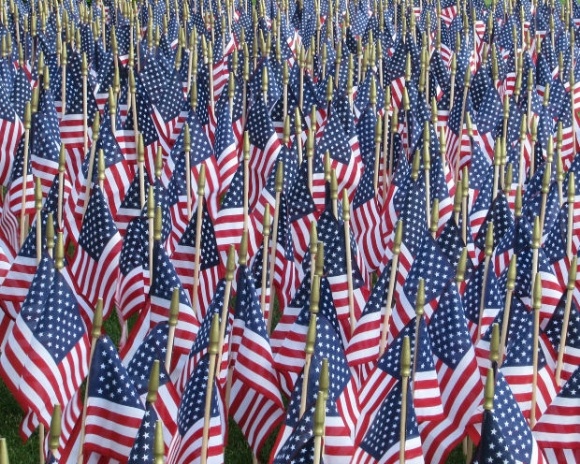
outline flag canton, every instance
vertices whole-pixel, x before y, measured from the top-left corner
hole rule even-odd
[[[455,283],[450,282],[440,298],[438,309],[434,313],[430,321],[429,330],[433,354],[451,368],[455,368],[472,347],[471,339],[465,322],[465,318],[457,289]]]
[[[130,453],[128,463],[131,464],[139,464],[153,462],[154,456],[153,457],[155,436],[155,428],[158,417],[152,404],[147,403],[144,416],[142,420],[141,424],[134,443]]]
[[[400,430],[402,403],[402,386],[401,382],[397,382],[389,393],[387,397],[381,405],[368,431],[360,445],[361,448],[376,459],[379,460],[383,458],[391,448],[395,446],[400,440]],[[413,405],[413,400],[410,389],[408,388],[406,402],[406,418],[405,439],[408,440],[419,436],[419,432]],[[404,442],[398,446],[405,447]]]
[[[349,143],[348,137],[341,122],[339,111],[332,111],[324,130],[323,136],[320,142],[320,146],[317,151],[320,156],[322,156],[327,152],[329,152],[331,158],[344,164],[349,164],[351,156],[351,149]]]
[[[229,105],[224,103],[219,110],[217,120],[217,128],[215,134],[215,152],[219,158],[229,147],[234,146],[236,147],[236,152],[238,151],[232,128],[232,120],[230,113]]]
[[[493,86],[489,86],[488,90],[484,95],[483,99],[477,113],[477,128],[482,133],[492,132],[492,134],[495,134],[495,130],[502,117],[502,104],[499,96],[496,90]]]
[[[332,323],[323,316],[319,316],[317,320],[317,335],[314,355],[312,361],[311,368],[315,368],[311,371],[310,382],[314,381],[314,388],[313,392],[318,392],[319,388],[319,378],[323,359],[327,359],[329,368],[329,383],[330,387],[328,391],[327,416],[338,416],[338,411],[336,403],[351,377],[350,369],[347,362],[339,335]]]
[[[167,348],[169,326],[168,322],[160,322],[150,331],[146,338],[141,344],[128,365],[127,370],[133,382],[138,394],[142,395],[148,391],[148,383],[150,376],[153,363],[156,359],[160,361],[160,369],[159,382],[160,386],[165,384],[169,379],[164,364]]]
[[[92,192],[83,222],[79,239],[79,244],[89,255],[93,260],[98,261],[108,243],[117,232],[117,230],[104,197],[99,187],[95,185]]]
[[[75,294],[66,282],[64,276],[58,271],[53,280],[43,313],[38,322],[34,331],[36,337],[47,350],[57,364],[71,351],[76,343],[82,338],[85,333],[84,323],[78,311]]]
[[[190,378],[184,391],[179,409],[177,420],[178,429],[181,436],[184,436],[192,427],[196,422],[204,418],[205,408],[205,400],[207,387],[207,383],[209,378],[209,358],[206,354],[199,362],[194,372]],[[212,388],[211,410],[210,417],[217,417],[219,414],[219,406],[216,392],[216,388]]]
[[[558,395],[560,398],[564,398],[577,401],[580,397],[580,367],[577,367],[573,374],[568,380]]]
[[[10,111],[10,105],[2,100],[7,98],[0,94],[0,119],[6,119],[14,121],[14,117],[13,113],[15,112],[22,121],[24,120],[24,111],[26,103],[32,99],[32,92],[30,82],[23,68],[21,68],[16,73],[11,95],[11,102],[12,102],[14,111]],[[6,114],[8,118],[5,117]]]
[[[31,330],[34,330],[43,315],[47,301],[51,294],[51,282],[54,282],[55,272],[54,262],[46,253],[40,262],[33,278],[28,292],[22,306],[20,313],[21,317]]]
[[[240,266],[238,273],[237,286],[238,292],[236,297],[235,312],[235,318],[243,321],[247,321],[250,319],[249,314],[257,314],[257,311],[261,311],[260,303],[257,297],[255,283],[250,269],[246,266]]]
[[[533,349],[534,318],[533,313],[527,310],[524,305],[516,305],[511,309],[510,316],[510,333],[512,336],[507,347],[505,360],[502,364],[502,368],[517,367],[531,367],[533,364],[533,357],[534,347]],[[538,369],[542,369],[546,362],[546,360],[543,349],[538,349]]]
[[[493,413],[494,423],[491,433],[500,435],[500,444],[508,448],[512,456],[518,462],[529,462],[532,460],[533,438],[531,430],[519,408],[511,390],[502,373],[498,372],[496,379],[496,383],[494,395],[494,408]]]
[[[401,217],[404,222],[404,243],[406,247],[410,252],[412,256],[416,256],[420,249],[423,239],[427,234],[425,184],[423,174],[420,175],[416,182],[410,181],[408,185],[408,193],[405,201],[405,205],[401,213]]]
[[[212,156],[214,152],[206,135],[201,126],[196,113],[192,111],[189,113],[187,121],[190,131],[191,148],[190,155],[190,165],[195,166]],[[183,153],[184,147],[184,131],[182,131],[177,140],[172,151],[172,155],[175,159],[175,153]]]
[[[190,306],[189,299],[184,289],[172,263],[171,262],[167,253],[160,242],[156,242],[154,247],[153,264],[153,280],[150,291],[150,296],[158,297],[168,301],[172,300],[172,295],[174,288],[179,287],[179,303]]]
[[[100,126],[99,137],[97,148],[102,149],[106,168],[108,168],[120,162],[124,159],[120,148],[114,135],[112,127],[112,123],[110,115],[106,112],[105,116],[104,116]],[[95,167],[92,181],[95,181],[98,175],[98,157],[95,157]],[[115,120],[119,123],[119,117]]]
[[[561,333],[564,316],[566,300],[566,296],[564,295],[543,332],[548,338],[555,349],[558,349],[561,343]],[[580,313],[573,299],[570,315],[566,340],[566,346],[576,349],[580,349]]]
[[[255,100],[248,117],[247,128],[251,145],[260,149],[264,150],[271,136],[274,132],[268,110],[261,94]]]
[[[461,232],[454,220],[451,220],[446,223],[441,235],[437,239],[441,252],[444,253],[451,265],[456,268],[461,256],[463,249],[465,246],[461,237]]]
[[[90,397],[103,399],[119,405],[143,409],[141,401],[133,385],[132,379],[121,362],[116,348],[112,341],[106,336],[101,336],[97,342],[91,364],[90,380],[88,388],[88,393]]]
[[[204,204],[203,210],[200,245],[201,245],[200,258],[200,270],[204,270],[212,267],[218,265],[220,261],[215,236],[213,225],[207,209]],[[181,238],[180,243],[182,245],[195,248],[197,223],[197,215],[194,214]]]
[[[273,464],[298,464],[314,462],[314,442],[313,429],[315,405],[310,405],[305,412],[303,416],[295,427],[292,433],[274,459]]]
[[[153,110],[146,90],[141,80],[140,76],[137,76],[136,81],[135,103],[137,120],[139,131],[143,137],[144,147],[148,146],[158,140],[158,134],[151,116]],[[133,112],[133,105],[130,106],[126,122],[126,129],[134,129],[134,123],[135,115]]]
[[[303,162],[297,174],[296,180],[292,185],[288,194],[288,213],[290,222],[295,221],[315,211],[315,205],[308,186],[307,175],[308,168],[306,163]],[[294,146],[292,152],[294,156]]]
[[[164,121],[169,121],[178,116],[183,104],[183,95],[181,85],[177,80],[173,70],[168,73],[164,71],[153,55],[149,55],[144,68],[141,73],[141,79],[149,95],[152,104],[156,107]]]
[[[498,285],[493,266],[493,261],[489,261],[489,266],[486,273],[485,263],[481,263],[475,271],[474,276],[470,280],[465,291],[464,300],[464,308],[467,319],[478,325],[481,321],[479,321],[481,300],[483,299],[483,308],[494,308],[498,309],[503,307],[502,300],[498,289]],[[482,295],[485,277],[486,278],[485,287],[485,295]]]
[[[404,289],[405,293],[411,302],[415,302],[420,277],[424,279],[425,289],[425,301],[428,303],[440,293],[455,273],[455,269],[449,262],[437,243],[430,234],[426,234],[423,240],[420,250],[415,259],[404,285]]]
[[[224,198],[221,206],[221,210],[224,211],[228,209],[236,208],[240,208],[243,206],[244,178],[244,165],[245,164],[241,163],[236,171],[226,194]]]

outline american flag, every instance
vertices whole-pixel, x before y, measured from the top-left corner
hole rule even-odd
[[[391,268],[393,264],[392,259],[380,274],[374,285],[353,333],[345,352],[350,366],[353,370],[359,368],[358,375],[358,379],[361,384],[365,381],[366,377],[379,358],[379,351],[381,332],[383,325],[384,314],[387,310],[386,305],[386,301],[390,280]]]
[[[319,390],[319,378],[323,359],[328,359],[329,383],[324,438],[324,462],[350,462],[354,448],[354,436],[356,421],[358,414],[356,391],[346,359],[335,324],[331,323],[324,316],[319,315],[316,322],[317,330],[315,348],[310,367],[310,372],[307,391],[303,393],[302,388],[304,371],[297,379],[287,412],[286,418],[273,449],[273,455],[278,454],[299,422],[300,400],[302,394],[307,394],[307,405],[315,403]]]
[[[220,262],[214,229],[207,207],[203,204],[200,246],[200,273],[196,299],[198,307],[194,309],[199,320],[203,319],[212,300],[220,276],[219,267]],[[197,252],[195,247],[197,223],[197,214],[194,213],[171,257],[172,262],[184,288],[193,302],[195,256]]]
[[[84,451],[98,453],[103,456],[125,462],[130,452],[145,412],[145,408],[135,388],[131,377],[121,362],[116,348],[112,341],[106,336],[101,336],[97,341],[92,361],[87,388],[87,409],[86,415]],[[124,424],[118,428],[117,424]]]
[[[506,355],[500,369],[510,387],[522,413],[525,417],[529,419],[532,403],[533,354],[534,350],[538,349],[537,379],[535,411],[535,417],[539,419],[557,393],[558,388],[555,382],[554,370],[548,363],[544,346],[537,347],[533,346],[534,319],[533,314],[521,305],[514,305],[510,312],[511,325],[510,330],[511,337],[510,342],[506,349]]]
[[[441,402],[437,375],[431,353],[431,344],[424,319],[421,319],[417,326],[417,320],[413,319],[399,334],[391,343],[367,378],[362,384],[358,397],[361,412],[357,422],[357,443],[363,440],[376,416],[381,404],[400,377],[400,359],[402,343],[405,336],[411,337],[412,356],[416,356],[416,369],[411,384],[413,389],[414,407],[419,423],[432,420],[439,420],[443,418],[443,411]],[[415,331],[418,327],[417,340],[415,340]],[[418,349],[417,355],[413,353]]]
[[[278,376],[275,368],[264,317],[256,292],[254,280],[246,269],[240,269],[240,279],[238,280],[236,306],[233,325],[231,351],[236,354],[233,363],[232,383],[230,395],[229,413],[239,425],[253,452],[257,455],[267,437],[283,418],[284,408],[280,394]]]
[[[463,438],[466,427],[479,403],[483,390],[475,353],[467,327],[460,297],[455,283],[450,281],[439,300],[439,306],[431,318],[428,328],[441,394],[441,399],[445,416],[443,420],[422,423],[420,428],[426,462],[438,462],[443,460]]]
[[[244,203],[244,173],[243,164],[240,164],[222,201],[220,210],[215,225],[215,231],[218,248],[221,254],[225,254],[231,245],[238,245],[240,238],[239,231],[244,229],[244,213],[243,209]]]
[[[108,206],[105,197],[98,186],[94,185],[80,232],[77,246],[71,260],[71,273],[75,280],[75,284],[79,293],[87,299],[94,308],[98,299],[103,298],[104,318],[108,315],[114,301],[117,278],[119,273],[119,261],[122,245],[121,238],[114,223]]]
[[[307,164],[303,162],[303,164],[299,169],[296,178],[287,195],[287,203],[292,239],[292,246],[294,253],[294,258],[297,263],[302,263],[309,248],[309,237],[311,224],[317,218],[315,201],[308,187],[308,173]],[[297,143],[294,142],[293,151]]]
[[[14,395],[25,409],[30,408],[45,426],[49,426],[54,404],[66,405],[73,397],[87,374],[90,341],[80,313],[75,295],[61,271],[57,271],[52,260],[47,258],[32,283],[30,291],[6,343],[3,355],[0,359],[1,374]]]
[[[35,213],[34,194],[34,184],[30,160],[29,157],[25,171],[24,160],[24,141],[22,140],[15,155],[14,161],[7,190],[4,197],[2,212],[0,219],[0,239],[3,243],[3,247],[10,257],[15,256],[20,248],[20,218],[21,214],[28,218],[28,222],[32,223],[32,218]],[[24,199],[24,206],[22,203]]]
[[[153,462],[154,443],[155,441],[155,430],[156,424],[159,419],[152,403],[147,402],[145,406],[145,412],[137,433],[135,440],[128,456],[128,464],[136,464],[146,462]]]
[[[375,172],[374,151],[375,146],[374,137],[376,119],[366,117],[366,113],[357,126],[365,168],[356,191],[352,207],[352,229],[359,245],[367,269],[371,271],[378,269],[382,260],[382,241],[380,235],[380,217],[378,201],[375,196],[374,181]]]
[[[313,430],[315,405],[311,405],[302,417],[294,429],[284,445],[273,459],[273,464],[298,464],[304,462],[313,462],[314,456],[314,439]]]
[[[185,115],[182,111],[184,104],[182,88],[176,74],[172,68],[169,73],[163,71],[163,67],[159,61],[154,55],[147,55],[140,74],[142,82],[149,96],[153,111],[151,115],[159,136],[160,143],[166,155],[170,152],[185,120]]]
[[[334,217],[331,208],[328,208],[318,220],[318,231],[319,241],[325,244],[326,253],[324,259],[325,275],[329,283],[338,318],[340,322],[343,341],[350,339],[351,323],[355,324],[364,308],[369,292],[357,263],[356,241],[351,239],[351,255],[353,294],[353,306],[352,311],[355,321],[350,321],[351,314],[348,292],[348,281],[346,259],[346,244],[343,224]]]
[[[249,111],[247,123],[247,128],[250,144],[249,177],[249,202],[250,208],[254,207],[270,173],[273,169],[275,161],[281,148],[281,143],[273,127],[271,118],[262,96],[261,96],[254,101]]]
[[[192,343],[195,339],[200,325],[197,315],[183,286],[167,253],[160,243],[156,241],[153,252],[153,267],[151,271],[153,275],[150,291],[150,325],[151,329],[156,323],[167,321],[169,317],[169,310],[173,292],[175,288],[179,288],[179,308],[178,323],[176,328],[173,349],[174,354],[172,364],[169,368],[170,371],[181,362],[181,357],[188,354]]]
[[[59,123],[61,141],[67,152],[67,170],[74,182],[78,173],[81,169],[83,159],[85,155],[84,151],[83,104],[85,100],[83,98],[83,82],[81,66],[82,65],[81,56],[77,53],[72,53],[69,58],[66,80],[66,113],[61,119]],[[86,101],[87,111],[87,147],[90,147],[92,130],[93,118],[98,109],[93,95],[90,91],[90,84],[87,77],[87,97]]]
[[[500,371],[495,378],[494,405],[493,411],[489,411],[481,417],[481,406],[475,414],[483,423],[481,427],[474,428],[475,436],[481,435],[480,446],[476,453],[474,462],[481,464],[488,462],[490,458],[499,459],[503,462],[524,463],[542,463],[547,462],[534,437],[526,420],[520,411],[510,387]]]
[[[570,316],[568,323],[566,342],[563,358],[563,362],[561,374],[561,379],[567,381],[574,372],[580,363],[580,313],[576,302],[573,298]],[[557,358],[557,354],[562,342],[561,337],[564,314],[564,310],[567,296],[565,295],[560,302],[548,324],[543,331],[541,336],[544,342],[547,352],[546,354],[548,363],[553,363]]]
[[[118,209],[115,222],[121,236],[125,237],[130,221],[141,216],[144,208],[145,208],[148,197],[150,184],[147,176],[144,176],[144,180],[143,185],[145,194],[144,198],[145,204],[141,206],[140,181],[139,177],[137,174],[133,179],[127,190],[126,194]],[[156,207],[160,202],[156,202]]]
[[[158,360],[160,364],[159,384],[156,401],[151,406],[158,418],[163,424],[163,434],[166,447],[168,447],[177,430],[177,413],[180,397],[165,367],[165,359],[168,343],[169,326],[167,322],[162,322],[154,326],[133,355],[127,366],[127,372],[131,377],[136,390],[140,396],[143,403],[145,403],[148,390],[148,381],[151,375],[153,361]],[[146,408],[150,408],[147,403]]]
[[[16,113],[8,94],[2,91],[0,98],[0,137],[1,141],[0,146],[0,184],[5,186],[12,172],[12,165],[14,158],[14,154],[24,132],[24,126],[22,120]]]
[[[119,260],[119,275],[116,288],[115,299],[117,313],[120,317],[121,321],[126,322],[132,314],[145,310],[149,285],[149,265],[148,228],[146,220],[139,217],[130,222],[121,250]]]
[[[240,139],[236,135],[232,127],[232,119],[229,104],[224,104],[219,107],[217,115],[217,126],[215,136],[215,151],[219,173],[219,178],[222,180],[218,187],[218,196],[223,195],[228,189],[238,168],[240,162],[239,157]]]
[[[316,151],[318,156],[323,157],[328,150],[330,155],[331,167],[335,170],[338,184],[338,194],[342,196],[342,190],[346,188],[350,199],[353,199],[357,185],[359,184],[363,168],[358,137],[355,129],[353,116],[346,96],[333,99],[330,117],[327,120],[323,133]]]
[[[377,413],[360,443],[353,457],[353,463],[377,463],[393,464],[399,461],[399,449],[404,446],[405,462],[416,464],[425,462],[423,456],[417,418],[414,410],[412,393],[411,389],[407,389],[406,408],[405,415],[406,419],[405,436],[405,442],[401,443],[402,387],[401,379],[395,379],[395,383],[379,407]]]
[[[574,372],[534,427],[533,435],[544,454],[547,462],[570,463],[577,462],[580,457],[580,450],[577,445],[578,427],[580,416],[580,409],[578,405],[578,397],[580,378],[580,367],[576,367]]]
[[[209,358],[206,354],[200,361],[188,381],[182,396],[177,419],[178,431],[170,446],[167,459],[167,464],[199,463],[201,456],[201,446],[203,433],[205,408],[209,370]],[[207,452],[207,464],[221,464],[224,459],[224,445],[222,429],[224,425],[223,406],[214,380],[210,405],[210,411],[209,436]]]
[[[27,295],[32,281],[37,271],[36,227],[33,227],[31,230],[13,262],[11,264],[3,283],[0,287],[0,306],[5,314],[13,320],[16,318]]]
[[[498,314],[504,307],[503,297],[498,286],[498,282],[494,269],[493,261],[490,260],[486,270],[485,262],[480,263],[475,270],[473,275],[467,284],[463,298],[463,302],[467,325],[474,343],[485,333]],[[482,292],[485,287],[485,293]]]

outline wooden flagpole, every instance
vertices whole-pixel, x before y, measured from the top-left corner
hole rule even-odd
[[[103,310],[103,299],[99,297],[95,310],[93,318],[93,327],[91,333],[91,344],[88,373],[86,381],[86,388],[81,419],[80,441],[79,452],[77,459],[77,464],[81,464],[84,462],[83,457],[83,451],[85,436],[85,425],[87,412],[88,396],[89,398],[88,390],[90,383],[90,372],[96,346],[96,344],[101,334]],[[62,245],[62,233],[59,233],[58,236],[56,252],[57,255],[57,267],[60,260],[61,267],[64,264],[58,256],[63,254]]]
[[[154,460],[153,464],[164,464],[165,460],[164,458],[165,452],[165,447],[163,437],[163,425],[161,420],[157,420],[155,427],[154,450]]]
[[[425,298],[425,282],[423,278],[419,278],[415,307],[416,320],[415,323],[415,344],[413,352],[413,360],[411,378],[414,382],[416,370],[418,354],[420,347],[419,331],[422,318],[424,314],[424,307],[426,303]]]
[[[533,430],[536,422],[537,387],[539,349],[541,349],[539,345],[540,317],[540,311],[542,304],[542,289],[541,276],[537,273],[533,282],[532,308],[534,319],[533,333],[532,356],[533,369],[532,378],[532,392],[530,416],[530,426]]]
[[[396,225],[393,248],[393,256],[391,262],[391,268],[389,278],[389,282],[381,330],[381,335],[379,349],[379,359],[384,353],[386,348],[387,336],[389,329],[390,318],[392,311],[392,304],[398,268],[399,258],[403,236],[403,219],[399,219]]]
[[[243,142],[243,179],[244,183],[243,194],[243,230],[248,232],[249,222],[249,164],[250,148],[249,135],[247,131],[244,131]]]
[[[375,128],[375,149],[374,180],[373,178],[375,197],[378,195],[378,191],[380,170],[382,137],[382,132],[383,120],[378,116],[377,121]],[[383,160],[386,166],[386,159]],[[371,81],[374,82],[374,79]],[[384,174],[383,177],[384,180]]]
[[[50,453],[54,456],[56,456],[58,452],[60,436],[61,434],[61,419],[62,421],[61,407],[59,404],[55,404],[53,410],[51,419],[49,437],[49,441],[48,445]]]
[[[97,144],[99,138],[100,122],[100,113],[97,111],[94,116],[92,128],[92,143],[89,155],[88,173],[85,185],[83,215],[82,213],[81,222],[84,217],[88,205],[93,176],[95,155],[96,154]]]
[[[295,132],[295,141],[297,150],[298,158],[298,164],[300,165],[302,162],[302,136],[301,138],[302,130],[302,123],[300,110],[297,106],[295,109],[295,118],[294,122]],[[309,190],[312,191],[312,189],[309,182]]]
[[[217,359],[219,352],[219,318],[217,314],[214,314],[210,330],[210,338],[208,350],[209,356],[209,367],[205,399],[204,420],[201,450],[201,464],[207,464],[208,450],[210,424],[213,393],[213,389],[215,378],[215,370]]]
[[[439,227],[439,199],[434,197],[433,203],[433,207],[431,211],[430,224],[430,231],[433,238],[436,240]]]
[[[535,281],[538,267],[538,258],[541,238],[540,231],[540,221],[538,215],[534,219],[531,244],[532,254],[531,281],[533,285]]]
[[[165,361],[165,366],[169,374],[171,372],[171,368],[172,354],[174,342],[176,327],[178,323],[180,300],[180,292],[178,287],[174,287],[172,294],[172,297],[169,310],[168,327],[168,337]]]
[[[325,427],[326,409],[326,401],[325,394],[321,391],[319,391],[316,402],[313,427],[314,443],[314,453],[313,464],[319,464],[322,462],[323,446],[323,439]]]
[[[485,310],[486,303],[487,281],[489,274],[490,263],[493,252],[494,242],[494,223],[490,220],[486,231],[485,244],[485,250],[484,271],[479,306],[479,310],[478,325],[476,337],[476,344],[480,340],[481,336],[483,317]]]
[[[37,265],[39,264],[42,258],[42,222],[41,213],[43,205],[42,187],[40,178],[36,176],[35,181],[35,194],[36,226],[36,231]]]
[[[248,231],[244,228],[242,235],[239,247],[238,256],[238,263],[239,267],[246,267],[248,263]],[[228,368],[226,381],[225,394],[225,401],[226,407],[229,407],[230,401],[230,397],[234,365],[228,362]],[[230,358],[231,361],[231,355]]]
[[[216,376],[221,379],[220,373],[221,369],[225,336],[229,314],[229,304],[233,278],[236,269],[235,258],[235,249],[234,245],[230,245],[227,258],[226,267],[225,279],[224,298],[221,313],[220,330],[219,349],[218,362],[217,366],[218,372]]]
[[[266,295],[269,290],[268,283],[268,273],[269,241],[271,222],[270,211],[270,207],[267,203],[265,206],[263,221],[263,243],[261,283],[260,305],[261,305],[262,312],[265,316],[267,315],[266,300]]]
[[[192,309],[197,312],[200,267],[201,253],[201,241],[203,218],[204,199],[206,179],[205,174],[205,165],[202,163],[197,181],[198,188],[197,192],[198,196],[197,207],[196,228],[195,245],[194,270],[192,296]]]
[[[462,174],[461,180],[462,184],[462,238],[464,243],[467,244],[467,233],[468,211],[469,185],[469,176],[467,167],[464,167]]]
[[[67,49],[66,45],[62,47],[60,58],[61,64],[61,71],[62,75],[61,80],[61,97],[62,95],[61,102],[61,120],[65,117],[66,111],[66,68],[68,60],[68,56]]]
[[[406,423],[407,397],[409,378],[411,371],[411,357],[409,336],[404,336],[401,354],[401,414],[400,418],[399,463],[405,463],[405,453],[406,431]]]
[[[7,443],[6,438],[2,437],[1,439],[0,437],[0,464],[9,464],[9,459],[8,454]]]
[[[278,161],[277,165],[275,181],[275,204],[274,215],[272,225],[272,238],[270,248],[268,286],[270,293],[269,306],[268,304],[267,324],[268,334],[271,333],[274,305],[273,306],[274,294],[273,290],[276,259],[276,255],[278,235],[279,220],[281,203],[281,196],[284,185],[284,165],[282,161]],[[266,253],[266,249],[264,249],[264,253]]]
[[[299,416],[300,418],[305,414],[307,403],[309,377],[311,373],[311,361],[314,353],[316,341],[317,332],[316,328],[317,324],[317,316],[319,308],[320,282],[319,276],[315,276],[313,282],[310,299],[310,320],[307,335],[307,339],[305,347],[305,361],[303,373],[300,403],[300,411]]]
[[[318,238],[316,222],[312,221],[310,229],[310,242],[309,246],[310,256],[310,273],[311,283],[315,272],[315,265],[317,261]],[[322,242],[319,243],[324,246]]]
[[[429,121],[425,121],[423,133],[423,161],[425,178],[426,212],[426,222],[429,228],[430,227],[431,215],[431,207],[430,178],[431,163],[430,152],[430,125]]]
[[[570,266],[567,285],[566,301],[560,336],[560,340],[558,352],[555,376],[557,385],[562,386],[561,378],[561,374],[563,366],[563,359],[566,349],[566,343],[571,309],[572,305],[573,293],[575,289],[577,274],[577,256],[573,256]]]
[[[82,77],[82,84],[83,106],[83,155],[86,155],[88,148],[88,70],[87,57],[85,52],[83,52],[82,55],[81,71]]]
[[[350,206],[347,189],[343,189],[342,213],[342,217],[344,226],[345,248],[345,255],[347,274],[348,299],[349,309],[349,315],[351,334],[353,334],[356,326],[356,317],[354,307],[354,298],[353,279],[351,246],[350,233]]]
[[[20,231],[20,247],[23,244],[26,237],[25,218],[27,195],[26,196],[27,191],[28,163],[30,143],[31,115],[31,105],[28,101],[25,106],[24,115],[24,126],[25,130],[24,135],[23,166],[21,204],[19,227]],[[45,75],[48,75],[48,70],[45,70]]]
[[[460,164],[461,146],[461,142],[463,134],[463,127],[465,115],[466,105],[470,85],[471,77],[471,71],[469,67],[468,67],[465,74],[464,81],[463,95],[461,111],[460,115],[459,134],[459,140],[457,146],[456,152],[455,179],[458,179],[459,170]]]
[[[546,164],[542,179],[541,192],[540,220],[540,230],[539,234],[541,238],[544,233],[544,228],[546,209],[547,201],[547,197],[550,189],[551,179],[552,167],[550,163],[546,163]]]
[[[567,255],[568,257],[572,256],[572,239],[574,224],[575,197],[575,176],[573,171],[570,170],[568,180],[568,191],[567,198],[568,202],[567,221],[567,240],[566,238]]]
[[[506,288],[506,297],[505,299],[503,316],[502,320],[501,335],[499,347],[498,362],[498,367],[500,367],[503,362],[509,328],[509,324],[512,296],[515,288],[515,284],[517,273],[517,255],[513,254],[508,268]]]

